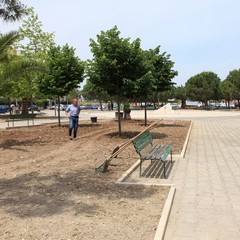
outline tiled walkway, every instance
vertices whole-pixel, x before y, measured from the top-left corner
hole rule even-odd
[[[176,186],[176,193],[164,240],[205,240],[239,240],[240,238],[240,116],[236,117],[200,118],[195,118],[193,122],[193,126],[185,158],[179,161],[172,177],[172,181]]]

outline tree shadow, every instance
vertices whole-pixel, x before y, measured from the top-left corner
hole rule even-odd
[[[75,215],[82,214],[95,214],[100,211],[103,206],[100,205],[98,200],[101,199],[107,203],[105,204],[112,204],[113,201],[122,198],[127,198],[142,199],[151,195],[156,191],[152,187],[144,191],[142,186],[127,186],[117,185],[112,182],[109,182],[107,174],[102,175],[96,174],[94,170],[86,170],[75,171],[64,175],[58,172],[48,175],[40,175],[39,172],[33,172],[26,174],[19,175],[10,179],[0,179],[0,190],[1,194],[0,203],[0,208],[3,209],[10,214],[20,218],[45,217],[62,213],[66,211],[72,211]],[[110,203],[106,202],[110,199]]]
[[[122,134],[121,138],[127,139],[131,139],[137,136],[141,131],[123,131]],[[151,132],[153,139],[162,139],[167,137],[167,135],[162,133],[152,132]],[[119,132],[112,132],[104,135],[109,138],[114,138],[119,137]]]
[[[18,140],[20,141],[13,139],[7,139],[0,144],[0,148],[5,149],[13,149],[18,150],[24,152],[28,152],[27,150],[22,148],[22,146],[34,146],[35,144],[39,144],[39,139],[37,138],[33,139],[31,139],[23,141],[24,140]],[[49,143],[46,141],[42,141],[41,139],[41,144],[45,144]]]

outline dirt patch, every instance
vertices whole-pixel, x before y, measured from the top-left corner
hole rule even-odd
[[[11,239],[15,240],[24,239],[79,239],[83,240],[96,239],[118,240],[125,239],[140,239],[149,240],[153,238],[169,188],[165,187],[121,186],[114,183],[130,166],[138,160],[138,156],[131,145],[112,162],[107,173],[95,172],[95,167],[107,159],[115,147],[136,135],[145,128],[142,120],[122,121],[122,137],[118,137],[118,126],[116,121],[110,121],[106,120],[93,124],[81,120],[77,141],[70,141],[67,137],[67,125],[60,126],[50,125],[22,128],[17,128],[0,131],[0,147],[1,151],[0,164],[1,168],[0,175],[0,231],[1,239]],[[151,130],[155,142],[171,144],[175,154],[180,154],[190,125],[189,121],[166,121],[158,127]]]

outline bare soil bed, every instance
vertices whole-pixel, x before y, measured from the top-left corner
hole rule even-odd
[[[135,136],[145,128],[142,120],[122,121],[122,138],[118,137],[118,123],[113,120],[105,120],[92,124],[88,122],[81,121],[77,141],[69,141],[67,135],[68,129],[66,124],[59,127],[55,125],[48,125],[0,130],[0,210],[0,233],[1,239],[25,240],[50,239],[58,240],[63,239],[71,239],[88,240],[92,239],[121,240],[152,240],[154,236],[169,189],[168,187],[123,186],[115,184],[116,180],[134,163],[138,160],[138,156],[131,145],[115,159],[111,163],[106,173],[95,172],[95,167],[106,160],[116,146]],[[161,125],[151,130],[155,142],[172,144],[174,154],[180,154],[190,125],[189,121],[164,121]]]

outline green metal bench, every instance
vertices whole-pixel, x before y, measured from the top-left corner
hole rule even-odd
[[[32,121],[32,125],[34,125],[34,119],[35,119],[37,114],[13,114],[8,117],[10,118],[5,121],[8,123],[8,128],[9,126],[9,122],[12,122],[12,127],[14,127],[14,122],[16,121],[27,120],[27,124],[29,127],[29,123],[30,119]]]
[[[140,178],[142,174],[142,164],[144,160],[150,160],[152,161],[157,160],[162,162],[163,164],[164,172],[164,176],[166,179],[166,160],[169,154],[171,155],[171,164],[172,162],[172,146],[168,145],[162,145],[164,144],[158,145],[153,145],[153,139],[151,134],[148,130],[133,140],[132,142],[134,146],[137,153],[139,154],[140,158]],[[146,151],[145,151],[147,147],[150,147],[150,151],[148,148],[146,153]]]

